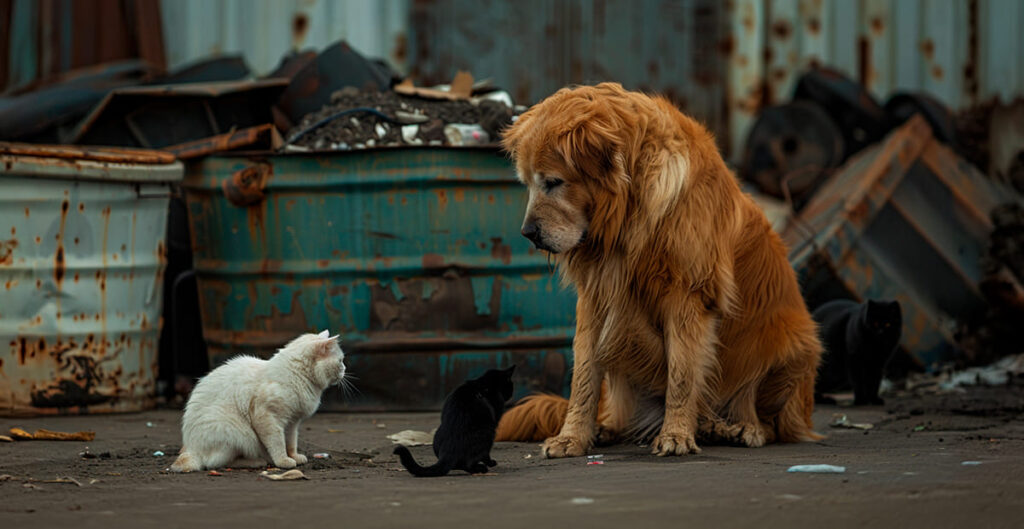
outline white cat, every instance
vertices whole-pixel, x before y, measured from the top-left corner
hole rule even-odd
[[[269,460],[275,466],[288,469],[307,462],[307,458],[296,451],[299,423],[314,414],[320,404],[321,394],[328,386],[344,382],[345,374],[344,355],[337,342],[337,336],[329,337],[328,330],[318,334],[305,334],[293,340],[268,360],[245,356],[236,357],[215,369],[199,381],[188,400],[182,422],[183,445],[180,454],[170,468],[174,472],[186,472],[230,466],[241,467],[264,467]]]

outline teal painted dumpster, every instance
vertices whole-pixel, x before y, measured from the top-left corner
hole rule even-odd
[[[267,357],[298,333],[327,329],[341,334],[349,368],[359,393],[346,399],[337,391],[325,396],[324,409],[397,410],[437,409],[454,386],[488,368],[517,363],[517,396],[538,390],[567,394],[575,316],[575,294],[563,287],[545,255],[535,251],[519,231],[527,197],[508,159],[495,148],[397,148],[317,154],[244,154],[209,157],[187,166],[185,182],[205,341],[214,366],[239,353]]]

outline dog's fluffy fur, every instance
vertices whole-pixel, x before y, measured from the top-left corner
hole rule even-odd
[[[812,430],[813,389],[821,347],[782,242],[754,201],[742,192],[718,152],[712,134],[665,99],[627,91],[617,84],[561,89],[519,117],[503,140],[530,195],[522,231],[539,247],[554,254],[565,280],[575,286],[578,296],[571,399],[537,395],[507,413],[500,424],[497,440],[532,440],[548,437],[542,451],[548,457],[581,456],[598,440],[607,441],[657,432],[651,446],[657,455],[698,452],[697,436],[754,446],[819,438]]]

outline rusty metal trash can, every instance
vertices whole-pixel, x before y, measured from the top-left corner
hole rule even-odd
[[[81,148],[0,143],[0,380],[0,416],[138,411],[154,405],[165,249],[164,242],[170,185],[183,177],[183,166],[169,154],[146,150]]]

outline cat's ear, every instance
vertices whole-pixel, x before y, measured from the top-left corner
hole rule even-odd
[[[323,339],[328,339],[330,335],[329,330],[324,330],[318,334],[318,338]]]
[[[513,373],[516,367],[515,363],[509,367],[502,371],[510,377]]]
[[[331,356],[334,354],[337,336],[320,341],[319,341],[314,345],[317,358],[326,358]]]

